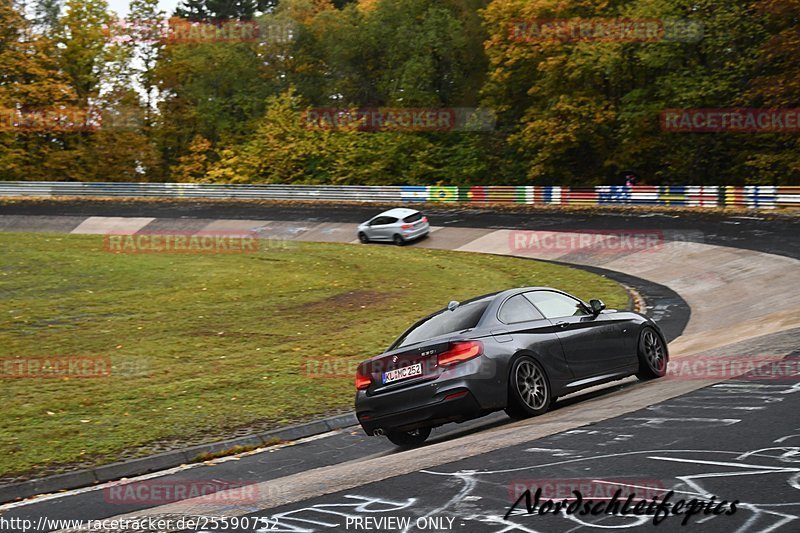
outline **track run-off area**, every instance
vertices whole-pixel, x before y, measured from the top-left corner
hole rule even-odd
[[[631,487],[660,494],[673,490],[676,498],[740,501],[735,515],[698,513],[681,526],[682,517],[668,517],[660,526],[667,531],[798,531],[800,520],[800,375],[788,373],[771,381],[709,374],[702,379],[680,373],[647,383],[629,379],[565,398],[541,417],[515,422],[500,414],[435,430],[427,446],[399,452],[383,439],[365,436],[359,427],[347,428],[291,443],[123,481],[127,484],[169,480],[217,479],[253,483],[247,498],[221,495],[163,503],[108,503],[109,484],[48,495],[0,506],[0,518],[85,520],[152,517],[177,525],[179,517],[200,516],[219,518],[185,530],[222,531],[343,531],[347,530],[460,531],[565,531],[654,528],[653,516],[528,515],[522,506],[507,516],[521,488],[548,482],[558,487]],[[660,323],[668,337],[673,366],[713,357],[791,362],[800,370],[800,227],[795,218],[658,212],[522,212],[448,208],[426,210],[434,230],[428,238],[408,246],[517,256],[575,265],[604,273],[638,292],[646,303],[643,311]],[[222,202],[144,202],[38,201],[0,204],[0,231],[90,234],[201,232],[254,232],[262,238],[292,241],[355,243],[355,226],[381,210],[365,205],[343,207],[229,204]],[[626,233],[642,233],[639,243],[626,241]]]

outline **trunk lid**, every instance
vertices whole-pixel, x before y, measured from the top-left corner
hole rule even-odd
[[[411,346],[402,347],[382,354],[362,363],[372,382],[368,389],[368,393],[380,393],[385,391],[394,390],[437,378],[440,374],[441,370],[438,365],[437,356],[448,349],[450,345],[450,336],[443,338],[441,337],[421,342]]]

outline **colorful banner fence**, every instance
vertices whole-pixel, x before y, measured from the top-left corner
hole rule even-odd
[[[466,187],[402,186],[402,199],[408,201],[435,202],[508,203],[542,205],[576,205],[580,206],[611,205],[703,207],[740,207],[770,209],[781,207],[800,207],[800,187],[752,186],[735,187],[731,186],[620,186],[575,187],[549,186],[478,186]]]
[[[771,209],[787,207],[800,207],[800,186],[613,186],[607,185],[591,187],[539,186],[330,186],[261,184],[245,185],[220,185],[181,183],[131,183],[21,182],[0,181],[0,196],[27,197],[54,197],[63,196],[136,198],[140,197],[183,198],[377,202],[385,203],[404,202],[427,202],[485,204],[515,204],[585,206],[604,205],[706,207],[740,207],[758,209]]]

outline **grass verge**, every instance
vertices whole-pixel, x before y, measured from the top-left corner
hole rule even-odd
[[[0,364],[58,357],[88,357],[110,362],[110,373],[93,377],[42,377],[42,370],[14,379],[19,367],[0,367],[0,450],[0,478],[9,479],[95,465],[190,444],[213,441],[256,429],[265,429],[352,407],[352,377],[356,363],[380,352],[413,321],[455,300],[515,286],[549,284],[585,298],[600,297],[611,307],[625,307],[628,295],[616,282],[582,271],[529,260],[484,255],[386,246],[292,243],[290,248],[232,255],[113,254],[105,251],[102,236],[0,233],[0,297],[4,302],[0,325]]]

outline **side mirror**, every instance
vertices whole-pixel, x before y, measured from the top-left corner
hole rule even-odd
[[[593,299],[589,301],[592,312],[596,315],[600,314],[606,307],[606,305],[601,301],[603,300]]]

